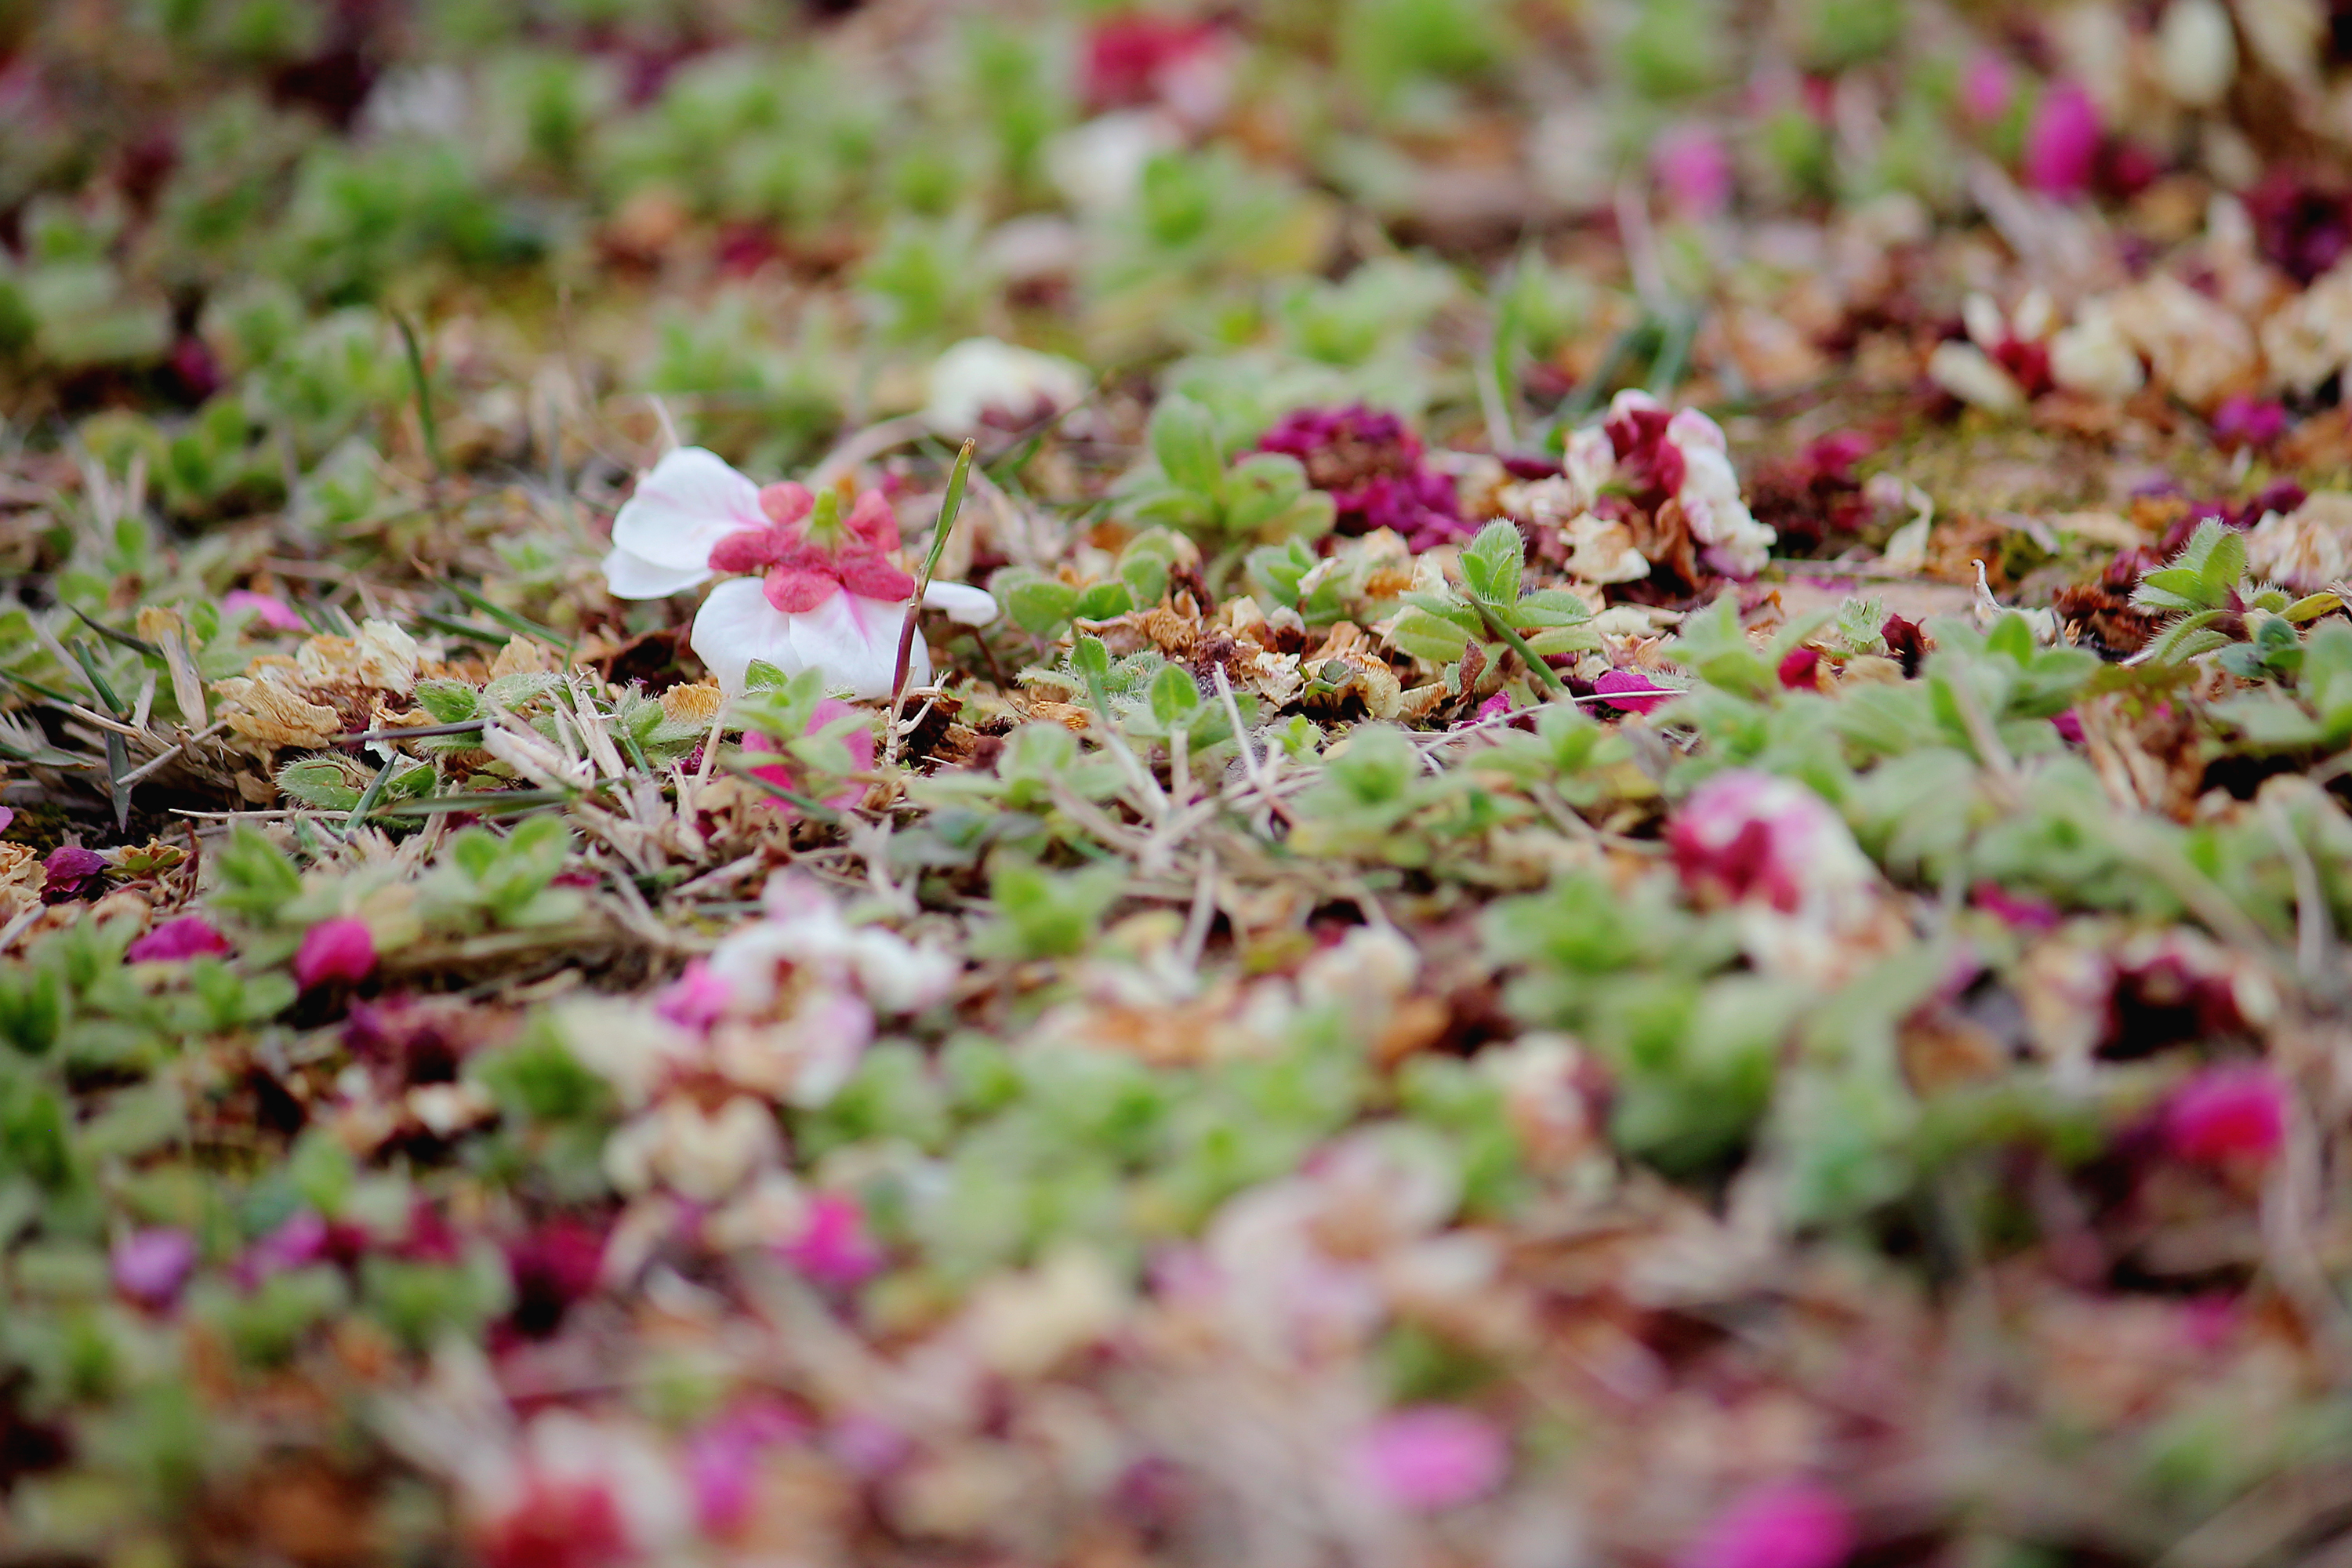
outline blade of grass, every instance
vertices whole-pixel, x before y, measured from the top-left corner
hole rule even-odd
[[[126,832],[131,804],[131,788],[126,777],[130,770],[127,748],[122,737],[110,731],[105,735],[110,793],[114,808],[119,833]]]
[[[63,645],[80,666],[87,679],[107,712],[119,721],[126,718],[122,703],[97,668],[94,660],[78,638]]]
[[[960,451],[949,480],[930,547],[917,579],[915,594],[907,611],[899,637],[892,687],[892,721],[894,732],[911,662],[911,654],[923,599],[961,509],[977,442],[967,438]]]
[[[77,606],[68,606],[76,616],[103,637],[144,655],[160,658],[163,657],[162,649],[152,643],[110,626],[88,615]]]
[[[451,592],[467,605],[516,633],[543,641],[554,647],[564,647],[571,640],[562,634],[495,604],[475,591],[453,582],[445,584]]]
[[[446,471],[429,393],[429,385],[416,335],[404,315],[394,311],[392,316],[402,338],[428,457],[436,480],[446,477]]]
[[[384,763],[344,819],[339,837],[348,843],[378,803],[394,771],[405,759],[396,757]]]

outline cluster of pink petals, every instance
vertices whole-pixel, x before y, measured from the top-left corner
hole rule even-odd
[[[1670,498],[1677,503],[1706,567],[1741,581],[1756,576],[1769,562],[1769,548],[1779,537],[1773,529],[1759,522],[1745,502],[1722,428],[1695,408],[1673,412],[1645,392],[1628,388],[1613,399],[1602,428],[1613,455],[1613,479],[1627,485],[1640,505],[1654,510]]]
[[[879,491],[864,491],[839,523],[837,540],[824,541],[813,537],[810,524],[816,506],[812,492],[796,482],[766,485],[759,493],[759,505],[768,523],[727,534],[712,547],[709,559],[711,569],[723,574],[762,574],[765,595],[773,607],[791,615],[814,611],[838,591],[880,600],[904,600],[913,596],[915,579],[889,561],[887,553],[899,544],[895,513]]]
[[[366,978],[376,967],[377,955],[372,932],[363,921],[351,917],[337,917],[318,922],[306,932],[293,961],[297,982],[306,990],[333,981],[355,983]]]

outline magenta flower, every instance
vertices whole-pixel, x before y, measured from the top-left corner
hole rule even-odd
[[[839,737],[854,772],[864,772],[873,768],[876,741],[870,729],[855,729]],[[838,718],[861,712],[854,704],[829,698],[816,703],[803,733],[814,736]],[[781,762],[753,769],[752,775],[783,787],[803,791],[792,763]],[[824,803],[840,809],[854,807],[866,794],[866,785],[854,782]],[[753,731],[745,737],[746,752],[768,753],[782,750],[767,737]],[[779,797],[769,796],[763,804],[787,816],[796,815],[796,807]]]
[[[856,1286],[881,1270],[886,1258],[866,1230],[862,1209],[854,1197],[837,1194],[819,1194],[810,1201],[807,1222],[801,1235],[780,1249],[784,1259],[818,1284],[845,1289]]]
[[[110,1252],[115,1287],[124,1295],[145,1306],[161,1309],[174,1302],[196,1262],[197,1251],[194,1239],[184,1230],[168,1226],[136,1231],[116,1240]]]
[[[1842,1498],[1816,1482],[1795,1480],[1769,1485],[1748,1492],[1715,1519],[1677,1559],[1677,1568],[1834,1568],[1847,1560],[1856,1542],[1852,1518]]]
[[[378,958],[372,934],[364,922],[353,918],[339,917],[319,922],[306,932],[293,962],[298,983],[306,990],[330,981],[357,982],[367,977],[374,969]]]
[[[507,1246],[506,1254],[516,1299],[511,1319],[516,1329],[527,1336],[542,1338],[556,1331],[570,1309],[596,1289],[602,1270],[605,1237],[577,1220],[559,1219]]]
[[[2078,195],[2090,184],[2102,132],[2098,113],[2087,92],[2079,84],[2063,80],[2051,84],[2036,107],[2026,134],[2023,174],[2027,185],[2044,194],[2063,197]]]
[[[1980,123],[1997,121],[2009,111],[2015,94],[2014,77],[2006,60],[1991,51],[1980,51],[1970,59],[1964,74],[1960,92],[1962,105],[1969,119]]]
[[[1335,409],[1299,409],[1285,416],[1259,440],[1257,450],[1288,455],[1301,461],[1311,484],[1333,496],[1336,532],[1356,536],[1386,528],[1404,537],[1413,551],[1467,536],[1474,531],[1461,517],[1453,479],[1423,466],[1421,440],[1395,415],[1359,405]]]
[[[232,950],[229,942],[202,916],[191,914],[163,922],[130,944],[126,955],[132,962],[181,961],[202,955],[226,953]]]
[[[2280,402],[2257,400],[2238,393],[2224,399],[2213,414],[2212,429],[2217,441],[2234,446],[2264,447],[2278,439],[2287,428],[2288,417],[2284,406]]]
[[[663,990],[656,1004],[656,1012],[666,1020],[686,1029],[704,1033],[724,1015],[732,999],[732,989],[723,978],[712,972],[705,960],[698,958],[689,962],[678,978]]]
[[[1081,66],[1082,94],[1090,109],[1099,110],[1150,103],[1163,93],[1167,77],[1199,56],[1218,47],[1218,32],[1213,26],[1140,10],[1105,16],[1092,25],[1085,38]]]
[[[1607,700],[1605,705],[1619,711],[1645,714],[1685,693],[1667,686],[1643,673],[1612,668],[1602,673],[1594,682],[1595,692]]]
[[[1362,1475],[1373,1490],[1402,1509],[1417,1512],[1435,1511],[1469,1502],[1496,1490],[1506,1476],[1509,1462],[1508,1446],[1503,1435],[1486,1417],[1460,1407],[1431,1405],[1406,1408],[1385,1415],[1363,1435],[1355,1455]]]
[[[222,600],[222,608],[232,615],[250,611],[255,623],[274,631],[299,632],[307,628],[299,613],[279,597],[246,589],[236,589],[226,592]]]
[[[1699,220],[1718,215],[1729,205],[1733,194],[1734,172],[1731,158],[1721,139],[1708,127],[1688,123],[1667,131],[1654,144],[1651,160],[1653,172],[1678,216]]]
[[[2200,1164],[2263,1163],[2274,1155],[2283,1141],[2285,1117],[2284,1087],[2270,1068],[2256,1064],[2207,1068],[2176,1089],[2163,1110],[2161,1121],[2168,1146],[2179,1158]]]
[[[106,862],[100,855],[84,847],[68,845],[53,849],[44,861],[46,873],[44,894],[54,899],[79,897],[88,891],[90,883],[100,877],[106,868]]]

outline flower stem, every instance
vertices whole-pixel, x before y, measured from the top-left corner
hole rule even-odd
[[[1503,621],[1493,606],[1474,596],[1467,597],[1489,628],[1518,656],[1540,682],[1555,694],[1566,694],[1567,689],[1558,676],[1530,647],[1519,633]]]

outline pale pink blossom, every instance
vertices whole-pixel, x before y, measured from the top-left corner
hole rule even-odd
[[[1981,50],[1969,59],[1961,83],[1961,102],[1969,118],[1981,123],[1996,121],[2007,113],[2015,97],[2014,75],[2008,62],[1998,54]]]

